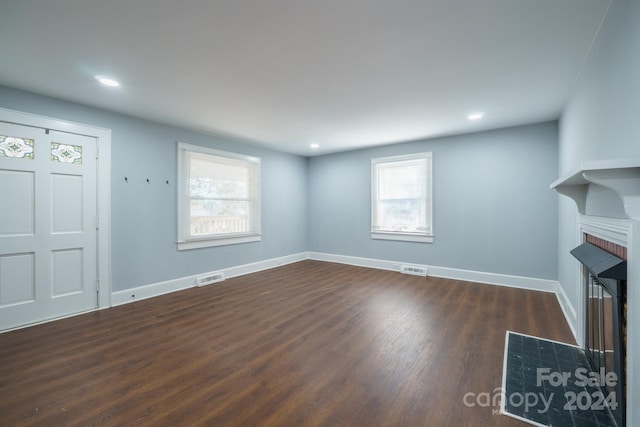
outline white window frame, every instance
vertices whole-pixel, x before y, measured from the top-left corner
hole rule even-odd
[[[178,177],[177,181],[178,195],[178,250],[185,250],[217,246],[261,241],[261,233],[260,168],[261,162],[260,158],[184,143],[178,141]],[[203,236],[191,236],[190,231],[191,214],[190,207],[190,173],[189,162],[191,153],[208,155],[223,158],[225,162],[246,166],[251,170],[250,186],[251,216],[251,230],[247,232],[235,233],[214,234]]]
[[[422,153],[376,158],[372,158],[371,163],[372,184],[371,191],[371,238],[376,239],[428,243],[433,243],[433,219],[432,164],[432,152],[424,152]],[[427,180],[425,189],[426,193],[425,202],[425,209],[427,232],[410,232],[387,230],[380,229],[376,227],[377,221],[378,185],[377,166],[381,164],[410,161],[412,160],[424,160],[426,164],[425,176]]]

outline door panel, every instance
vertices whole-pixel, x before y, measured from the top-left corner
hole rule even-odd
[[[78,175],[51,174],[51,199],[52,227],[51,231],[53,234],[69,232],[83,232],[83,177]]]
[[[0,170],[0,192],[2,203],[2,209],[0,209],[0,236],[15,235],[33,235],[35,230],[34,225],[34,202],[35,174],[30,171]]]
[[[20,125],[0,122],[0,330],[11,328],[97,308],[97,247],[96,214],[97,210],[96,143],[95,138]]]
[[[52,295],[54,297],[64,296],[70,294],[83,292],[85,288],[83,277],[84,264],[83,259],[83,248],[76,249],[56,250],[52,251],[51,258],[51,273]]]
[[[35,253],[24,253],[20,254],[4,255],[0,256],[0,306],[4,306],[13,304],[31,302],[35,301]]]

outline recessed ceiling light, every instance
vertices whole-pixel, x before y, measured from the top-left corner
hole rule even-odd
[[[95,78],[102,84],[106,86],[112,87],[116,87],[120,86],[119,82],[111,78],[103,76],[96,76]]]
[[[468,114],[468,119],[473,121],[481,119],[485,114],[484,112],[476,112],[469,115]]]
[[[319,144],[315,143],[311,143],[310,146],[310,148],[315,149],[319,148]]]

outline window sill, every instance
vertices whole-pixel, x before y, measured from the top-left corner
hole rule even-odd
[[[209,238],[198,240],[181,241],[177,242],[179,252],[180,250],[186,250],[227,245],[255,242],[261,241],[261,234],[256,233],[254,234],[245,234],[233,236],[223,237]]]
[[[371,239],[389,240],[402,241],[424,243],[433,243],[434,235],[420,234],[408,234],[392,232],[371,232]]]

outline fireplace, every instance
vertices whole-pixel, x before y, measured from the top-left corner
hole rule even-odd
[[[577,209],[576,221],[577,229],[575,244],[568,245],[568,227],[561,230],[560,246],[568,250],[576,244],[585,243],[584,232],[611,242],[615,242],[628,251],[628,256],[617,256],[628,261],[626,270],[627,274],[623,289],[623,296],[618,299],[623,308],[621,329],[625,332],[622,342],[626,349],[627,364],[624,368],[625,392],[624,396],[627,402],[640,402],[640,363],[638,363],[640,350],[640,157],[630,158],[591,160],[585,160],[550,185],[551,188],[573,200]],[[576,291],[578,306],[573,306],[565,294],[561,299],[566,309],[567,318],[579,343],[583,344],[589,338],[585,335],[586,321],[586,297],[580,297],[586,290],[585,267],[575,268],[575,274],[565,270],[562,277],[566,281],[561,284],[560,290]],[[640,426],[640,405],[628,404],[626,408],[626,424],[630,426]],[[572,213],[569,206],[561,206],[561,228],[569,226],[567,221]],[[610,297],[603,293],[603,302]],[[571,264],[563,263],[564,268]]]
[[[627,261],[611,252],[627,257],[625,248],[585,234],[585,242],[570,252],[583,264],[585,271],[585,299],[584,303],[585,315],[585,333],[584,348],[593,372],[599,375],[601,390],[618,426],[625,426],[626,376],[626,301]]]

